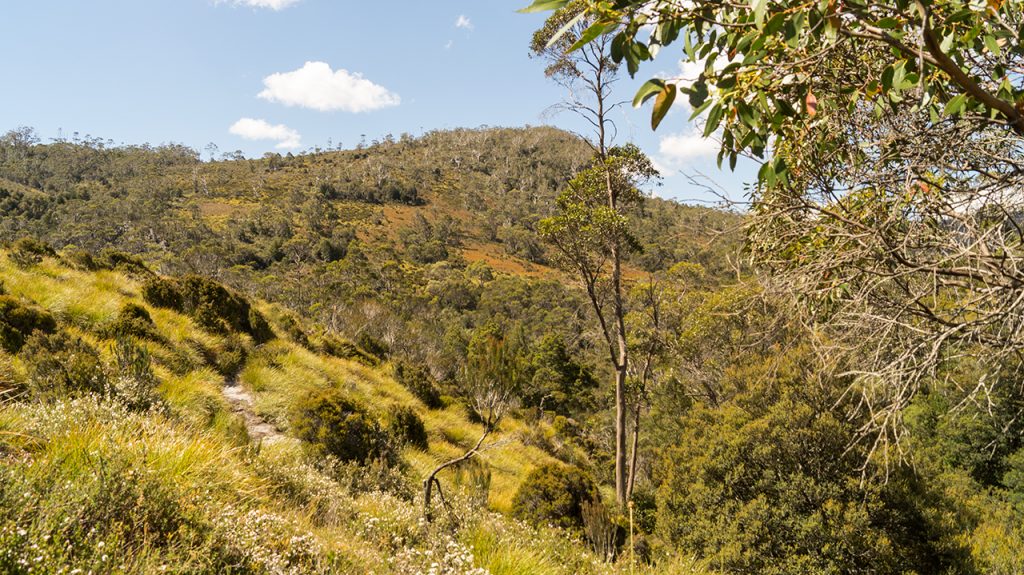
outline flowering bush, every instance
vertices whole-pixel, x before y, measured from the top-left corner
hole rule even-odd
[[[392,563],[396,573],[407,573],[411,575],[491,575],[487,569],[474,566],[474,558],[472,552],[466,547],[450,537],[445,537],[438,549],[421,550],[410,548],[403,551],[395,556]]]

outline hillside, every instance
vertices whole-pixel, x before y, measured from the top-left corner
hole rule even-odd
[[[169,269],[212,273],[235,267],[278,270],[342,259],[353,238],[375,249],[393,249],[414,262],[426,263],[462,257],[469,262],[484,260],[496,267],[550,273],[550,253],[533,234],[536,220],[551,213],[557,192],[591,159],[591,150],[580,138],[552,127],[437,131],[418,138],[389,138],[355,150],[319,152],[300,156],[269,154],[261,160],[229,159],[200,163],[197,153],[179,146],[109,147],[93,139],[40,145],[31,135],[7,136],[0,144],[0,196],[3,205],[0,238],[9,241],[28,233],[58,246],[73,245],[95,251],[110,247],[141,254]],[[639,215],[644,253],[633,262],[635,271],[656,271],[683,259],[714,265],[716,258],[708,240],[736,223],[728,214],[650,198]]]
[[[449,502],[456,507],[432,526],[423,525],[417,486],[430,467],[467,449],[482,432],[459,402],[446,399],[446,406],[430,410],[394,379],[393,367],[349,346],[353,359],[323,354],[323,334],[306,333],[278,306],[257,302],[255,310],[268,319],[272,333],[262,345],[249,333],[213,333],[194,316],[152,305],[142,294],[157,278],[138,264],[122,263],[114,269],[82,269],[82,262],[48,256],[29,262],[8,252],[0,257],[6,329],[30,313],[54,318],[23,342],[4,330],[4,352],[0,352],[0,518],[0,570],[6,573],[110,572],[162,572],[169,564],[174,572],[203,573],[423,572],[470,573],[475,565],[497,573],[586,573],[598,564],[581,545],[557,530],[535,530],[475,506],[482,496],[488,508],[508,512],[514,493],[530,469],[554,460],[547,452],[525,443],[533,433],[553,434],[546,425],[507,418],[481,455],[486,474],[443,474]],[[400,446],[396,465],[360,465],[324,459],[295,436],[289,413],[306,396],[337,389],[383,427],[393,424],[394,414],[408,408],[426,426],[426,447]],[[430,563],[438,563],[444,571],[430,571]],[[47,344],[47,361],[38,356]],[[66,376],[57,387],[56,372]]]
[[[971,360],[949,358],[881,431],[871,410],[878,388],[860,372],[869,348],[833,353],[836,333],[814,318],[842,304],[840,292],[819,303],[777,288],[764,269],[747,266],[740,229],[754,218],[650,198],[607,221],[626,224],[631,251],[624,260],[621,323],[628,336],[629,369],[615,372],[599,315],[612,307],[607,277],[588,285],[565,269],[538,231],[591,154],[581,139],[552,128],[451,130],[339,150],[247,160],[233,153],[212,162],[181,146],[114,146],[94,140],[42,144],[22,129],[0,139],[0,383],[0,572],[363,573],[469,574],[626,573],[1017,573],[1024,569],[1024,387],[1004,386],[975,402],[980,375]],[[615,375],[625,371],[632,507],[615,507],[616,408]],[[428,515],[423,482],[438,465],[469,454],[439,475]]]
[[[111,248],[138,255],[161,272],[175,275],[194,273],[212,277],[247,294],[280,304],[348,339],[371,338],[397,356],[426,365],[437,380],[451,380],[463,362],[472,331],[492,324],[521,330],[530,342],[548,335],[560,338],[580,362],[602,365],[587,329],[588,307],[577,279],[556,269],[553,251],[537,236],[537,220],[553,213],[556,195],[593,154],[579,137],[551,127],[444,131],[371,143],[356,149],[295,156],[271,154],[261,160],[231,159],[200,163],[197,152],[178,146],[111,147],[97,140],[41,144],[29,133],[13,132],[0,141],[0,176],[13,184],[0,184],[0,241],[11,242],[27,234],[58,247],[99,252]],[[740,261],[739,219],[733,214],[651,198],[634,214],[641,251],[627,260],[626,277],[637,282],[683,261],[702,265],[710,283],[734,277]]]

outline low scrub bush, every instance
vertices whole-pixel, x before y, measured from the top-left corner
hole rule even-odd
[[[364,351],[351,342],[339,338],[330,334],[326,334],[320,337],[319,346],[319,352],[332,356],[355,361],[371,367],[379,365],[379,361],[376,357]]]
[[[75,269],[83,271],[95,271],[101,268],[91,253],[85,250],[79,249],[65,249],[62,256],[62,260],[69,266]]]
[[[13,243],[10,248],[9,257],[14,263],[20,267],[28,267],[40,263],[44,257],[55,257],[56,254],[52,247],[42,241],[29,237],[22,237]]]
[[[263,343],[273,338],[273,333],[266,319],[243,297],[229,290],[215,281],[200,276],[190,275],[178,280],[178,286],[183,298],[185,311],[190,313],[200,325],[216,333],[224,333],[228,331],[247,333],[252,336],[257,343]]]
[[[154,306],[186,313],[202,328],[214,334],[225,335],[233,332],[250,334],[256,343],[263,343],[274,338],[273,330],[263,315],[251,305],[247,299],[210,279],[194,275],[189,275],[177,280],[157,277],[151,278],[142,288],[143,297],[146,302]]]
[[[440,392],[430,374],[424,368],[401,361],[395,364],[395,374],[396,380],[429,408],[435,410],[444,406]]]
[[[104,249],[95,259],[95,263],[99,269],[115,270],[123,272],[129,275],[144,277],[156,275],[148,267],[142,259],[136,256],[119,251],[110,249]]]
[[[287,313],[281,315],[277,323],[278,326],[289,339],[298,344],[309,349],[310,345],[308,336],[304,330],[299,320],[292,315]]]
[[[590,476],[577,467],[558,463],[552,463],[534,469],[525,479],[514,497],[512,504],[512,513],[516,517],[538,525],[549,524],[568,529],[579,529],[583,527],[583,503],[592,503],[600,499],[596,484]]]
[[[151,305],[161,308],[169,309],[177,311],[184,311],[184,306],[183,297],[176,284],[173,280],[157,276],[149,279],[142,287],[142,295],[144,300]]]
[[[37,332],[26,341],[19,355],[26,367],[28,388],[36,399],[57,399],[66,395],[78,395],[84,393],[96,393],[101,394],[106,391],[107,379],[103,364],[97,351],[87,343],[79,338],[60,332],[49,334]]]
[[[321,454],[330,455],[343,462],[355,462],[364,463],[370,460],[392,456],[386,434],[368,414],[335,387],[312,393],[293,405],[290,422],[293,433]]]
[[[0,295],[0,348],[10,353],[17,353],[25,343],[26,339],[36,331],[51,333],[56,329],[56,321],[50,313],[33,305],[27,304],[18,299],[11,296]]]
[[[238,336],[230,335],[224,339],[224,343],[213,350],[213,364],[219,373],[226,376],[230,376],[238,373],[243,367],[248,356],[248,351],[242,341]]]
[[[389,346],[384,342],[377,338],[365,332],[357,336],[355,342],[358,347],[370,354],[381,359],[386,358],[390,352]]]
[[[410,445],[418,449],[424,450],[428,449],[428,437],[424,423],[412,408],[405,406],[397,406],[392,408],[388,416],[388,432],[399,443]]]
[[[124,305],[115,319],[102,330],[105,337],[113,339],[131,337],[153,341],[159,341],[163,339],[149,313],[145,308],[133,303],[129,303]]]

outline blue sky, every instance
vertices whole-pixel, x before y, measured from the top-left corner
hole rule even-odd
[[[203,151],[211,141],[223,152],[239,150],[251,157],[270,151],[297,151],[330,145],[348,147],[384,136],[446,128],[551,124],[580,132],[586,128],[570,114],[548,116],[544,112],[563,96],[560,88],[544,78],[541,62],[528,58],[527,43],[544,16],[516,14],[529,0],[405,0],[383,1],[315,0],[35,0],[4,5],[0,69],[5,86],[0,95],[0,130],[32,125],[44,139],[80,133],[131,144],[178,142]],[[632,139],[653,157],[667,178],[657,194],[684,200],[712,198],[678,172],[707,174],[735,197],[742,196],[742,183],[751,179],[753,168],[743,164],[736,174],[717,170],[709,146],[696,136],[685,109],[674,110],[656,134],[649,129],[648,111],[625,108],[616,118],[620,143]],[[642,74],[679,73],[679,65],[667,50]],[[628,100],[645,77],[620,82],[618,96]]]

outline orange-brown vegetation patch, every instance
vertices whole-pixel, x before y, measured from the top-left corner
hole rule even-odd
[[[557,271],[549,267],[537,264],[507,255],[500,246],[476,241],[467,241],[462,248],[462,256],[470,263],[480,261],[485,263],[497,271],[517,275],[533,277],[551,277],[557,275]]]
[[[384,224],[390,238],[398,240],[398,231],[403,228],[408,227],[414,221],[414,217],[418,210],[423,209],[415,206],[389,204],[383,207],[385,220]]]

